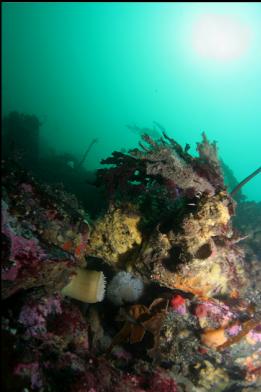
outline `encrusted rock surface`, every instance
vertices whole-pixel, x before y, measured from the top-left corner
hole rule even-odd
[[[114,165],[110,168],[98,170],[98,183],[108,190],[108,209],[92,223],[73,196],[58,188],[42,184],[15,164],[8,161],[3,161],[2,228],[2,282],[3,314],[2,333],[4,345],[3,358],[5,376],[3,386],[7,392],[36,391],[47,392],[217,392],[248,391],[261,387],[261,299],[259,283],[260,271],[260,229],[254,216],[259,207],[254,203],[238,205],[239,216],[234,219],[236,204],[226,190],[221,172],[215,143],[210,143],[204,134],[202,142],[198,144],[199,157],[193,157],[164,132],[162,138],[155,141],[145,134],[139,149],[131,150],[127,154],[116,152],[102,163]],[[136,275],[139,279],[139,295],[132,295],[131,306],[124,297],[117,299],[117,289],[113,288],[114,302],[106,296],[103,302],[88,304],[62,296],[61,292],[78,268],[86,268],[104,274],[109,284],[115,276],[127,275],[129,279]],[[249,210],[253,214],[249,222],[247,218]]]

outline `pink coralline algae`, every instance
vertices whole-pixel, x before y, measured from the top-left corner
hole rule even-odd
[[[65,347],[70,343],[74,348],[74,352],[80,354],[85,353],[89,350],[88,333],[88,325],[84,319],[79,309],[71,304],[65,302],[61,302],[61,296],[57,294],[47,297],[43,297],[39,299],[30,297],[22,308],[18,319],[25,329],[24,336],[38,339],[51,348],[54,343],[58,339],[61,347]]]
[[[2,255],[2,297],[6,298],[23,289],[42,286],[52,292],[59,290],[67,285],[71,275],[77,266],[83,263],[86,255],[89,230],[89,226],[84,212],[77,203],[73,203],[70,195],[56,188],[37,182],[35,178],[18,166],[8,161],[2,161],[3,179],[2,223],[1,228],[4,251]]]
[[[88,361],[89,356],[88,325],[81,312],[78,307],[73,304],[66,301],[62,301],[62,297],[58,294],[50,296],[42,296],[39,290],[24,296],[24,303],[18,315],[18,322],[15,326],[19,333],[12,334],[13,325],[14,321],[13,316],[4,323],[4,327],[7,335],[11,334],[12,338],[15,339],[14,347],[18,347],[13,354],[15,358],[12,367],[16,376],[20,376],[21,382],[28,386],[29,379],[33,390],[47,390],[49,387],[49,383],[56,384],[56,378],[63,377],[67,372],[72,375],[70,379],[64,382],[60,389],[53,390],[69,390],[79,377],[87,372],[90,365]],[[19,392],[18,388],[13,391]]]
[[[43,387],[44,383],[43,376],[41,372],[39,363],[37,362],[34,362],[30,363],[21,363],[17,365],[15,369],[14,374],[19,375],[24,377],[25,376],[30,377],[31,381],[31,385],[32,389],[36,389],[38,390]]]
[[[64,249],[50,243],[42,238],[41,232],[31,220],[27,217],[20,218],[22,213],[15,212],[14,208],[7,197],[2,203],[2,209],[1,213],[2,217],[1,227],[2,237],[2,294],[3,298],[7,298],[19,290],[39,286],[46,286],[48,290],[55,291],[61,289],[68,283],[70,276],[77,264],[76,258]],[[42,221],[41,214],[36,210],[35,219]],[[81,254],[86,250],[83,249],[83,240],[79,245]]]
[[[198,303],[195,308],[194,313],[198,319],[201,326],[202,326],[206,323],[212,326],[212,327],[216,327],[225,325],[229,322],[235,318],[235,316],[228,306],[223,303],[213,300],[206,300],[206,301]]]
[[[259,328],[258,327],[250,331],[247,336],[254,342],[256,343],[260,343],[261,341],[261,322]]]
[[[239,334],[241,332],[242,328],[239,324],[236,324],[226,329],[226,333],[230,336],[235,336]]]
[[[31,184],[23,183],[21,185],[22,190],[23,190],[28,193],[33,193],[33,188]]]
[[[26,327],[26,334],[33,337],[36,337],[47,332],[46,324],[47,322],[47,316],[51,314],[61,314],[62,312],[60,300],[59,296],[52,296],[54,297],[45,298],[38,302],[28,301],[23,307],[20,313],[19,318],[19,322]]]
[[[49,327],[49,331],[60,338],[61,342],[69,342],[74,348],[74,352],[80,354],[85,353],[89,350],[88,329],[88,325],[81,312],[77,307],[69,303],[63,302],[61,307],[62,311],[61,313],[57,313],[55,318],[53,318],[51,323]]]
[[[9,261],[14,264],[9,268],[2,271],[2,279],[14,281],[17,277],[20,269],[24,266],[28,266],[28,268],[33,269],[37,263],[42,261],[47,258],[47,256],[43,249],[39,245],[39,241],[35,238],[27,239],[20,235],[16,234],[11,226],[13,220],[8,211],[7,203],[2,203],[2,213],[1,215],[2,219],[2,223],[1,227],[2,233],[10,240]]]
[[[108,190],[109,196],[108,211],[100,210],[101,215],[110,216],[110,211],[119,210],[121,225],[113,242],[106,240],[117,219],[110,219],[112,225],[103,224],[96,241],[94,234],[102,216],[88,224],[88,211],[84,211],[73,195],[67,194],[62,186],[58,188],[39,182],[17,164],[4,161],[2,220],[2,278],[4,314],[2,326],[4,349],[2,360],[4,367],[3,389],[8,392],[34,391],[39,392],[171,392],[199,390],[210,392],[237,390],[254,386],[260,375],[260,349],[261,339],[260,316],[261,302],[258,286],[249,285],[244,266],[245,255],[251,256],[253,249],[244,250],[238,243],[240,238],[231,219],[236,210],[234,201],[226,189],[217,154],[216,143],[210,143],[204,134],[202,142],[198,144],[198,157],[190,156],[188,144],[185,149],[164,132],[156,141],[144,133],[138,148],[125,153],[117,152],[101,163],[112,165],[98,171],[97,185]],[[103,271],[109,286],[117,274],[130,272],[144,283],[144,293],[135,299],[130,308],[125,300],[119,306],[108,297],[100,303],[84,304],[60,294],[77,268],[87,268],[91,270]],[[136,245],[121,252],[121,246],[132,240],[132,220],[139,223],[135,232]],[[253,224],[253,240],[259,250],[260,230]],[[116,266],[113,260],[115,252],[121,256]],[[258,265],[258,252],[253,258]],[[255,277],[254,269],[250,277]]]
[[[169,377],[165,376],[162,372],[158,371],[159,372],[155,372],[151,378],[149,383],[150,387],[149,391],[154,392],[152,391],[165,392],[176,392],[178,391],[177,388],[175,381]]]
[[[88,392],[92,391],[99,392],[121,392],[124,390],[124,392],[176,392],[178,391],[176,382],[162,369],[157,369],[154,371],[141,372],[141,375],[128,373],[122,374],[117,371],[108,365],[108,363],[102,361],[98,362],[94,361],[93,365],[91,363],[77,383],[75,383],[70,391],[73,392]]]
[[[28,239],[22,236],[13,233],[9,231],[5,238],[7,243],[5,252],[9,252],[9,256],[2,258],[2,295],[5,299],[19,290],[39,286],[46,286],[53,291],[63,287],[67,284],[70,273],[74,265],[74,261],[71,256],[61,251],[54,250],[52,247],[44,249],[39,243],[37,238]]]
[[[125,375],[121,381],[120,379],[120,385],[115,386],[114,392],[121,392],[122,385],[126,386],[126,391],[133,392],[178,392],[177,385],[175,381],[162,369],[157,369],[153,372],[145,373],[141,375],[129,374]]]
[[[10,261],[12,261],[16,264],[7,271],[3,271],[2,279],[7,280],[15,280],[20,270],[25,265],[29,264],[29,268],[33,269],[37,263],[42,261],[47,258],[45,253],[42,248],[38,245],[38,241],[35,239],[26,239],[22,237],[15,235],[11,235],[11,248]]]

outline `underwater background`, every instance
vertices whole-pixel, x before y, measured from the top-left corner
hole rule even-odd
[[[113,3],[60,3],[42,2],[36,3],[3,3],[2,10],[2,109],[4,116],[13,111],[36,115],[42,123],[40,134],[42,151],[46,151],[47,145],[57,153],[69,153],[81,158],[91,141],[97,138],[98,142],[93,145],[84,164],[89,171],[100,167],[100,160],[107,157],[115,150],[124,151],[136,147],[140,138],[140,128],[149,128],[159,135],[158,123],[183,146],[188,142],[193,154],[204,130],[208,139],[217,141],[220,156],[233,172],[238,181],[242,180],[260,165],[260,143],[261,113],[260,109],[261,77],[261,3],[255,3]],[[240,38],[244,45],[235,56],[219,56],[217,51],[200,52],[195,44],[195,37],[208,15],[218,15],[232,20],[232,24],[238,25]],[[257,176],[242,189],[249,200],[260,201],[261,177]]]
[[[261,222],[260,175],[261,3],[74,3],[70,2],[6,3],[2,7],[2,128],[1,269],[3,390],[7,392],[249,392],[261,390]]]

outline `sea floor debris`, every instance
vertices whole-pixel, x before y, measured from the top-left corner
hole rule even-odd
[[[198,144],[198,157],[192,156],[174,140],[168,137],[164,129],[161,139],[153,140],[151,136],[143,135],[140,147],[127,153],[117,152],[102,162],[112,166],[98,170],[96,185],[107,191],[108,208],[93,222],[74,196],[61,189],[43,183],[11,160],[2,161],[2,304],[3,308],[2,339],[3,389],[8,392],[34,391],[47,392],[147,392],[214,392],[251,391],[261,389],[261,365],[260,224],[260,204],[243,201],[237,204],[226,189],[215,143],[210,143],[204,133],[202,142]]]

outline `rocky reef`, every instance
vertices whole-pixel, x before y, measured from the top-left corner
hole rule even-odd
[[[260,235],[260,204],[243,201],[237,204],[226,188],[216,143],[210,143],[204,133],[197,147],[198,157],[190,156],[188,145],[183,148],[163,130],[162,137],[156,140],[147,134],[143,135],[139,147],[126,153],[114,152],[112,156],[102,161],[107,167],[97,171],[96,185],[108,202],[97,218],[92,221],[75,196],[58,187],[44,183],[11,159],[2,161],[2,298],[3,310],[2,337],[3,387],[5,391],[132,392],[207,392],[253,391],[261,387],[261,356]]]

